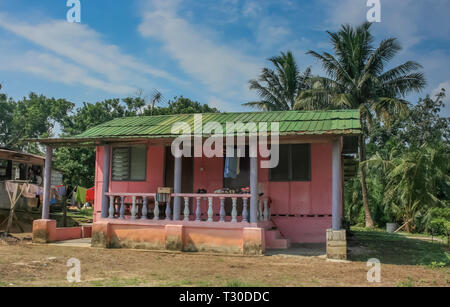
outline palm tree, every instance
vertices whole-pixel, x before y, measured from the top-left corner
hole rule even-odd
[[[286,110],[292,110],[296,102],[296,98],[299,92],[309,88],[309,80],[311,76],[311,71],[308,67],[302,74],[299,70],[292,52],[288,51],[287,53],[282,52],[280,56],[269,58],[275,69],[263,68],[262,72],[257,80],[254,79],[249,81],[251,90],[256,90],[261,99],[260,101],[250,102],[242,105],[265,111]]]
[[[408,102],[403,99],[412,92],[418,92],[425,87],[426,83],[423,73],[417,71],[422,65],[412,61],[407,62],[389,70],[385,71],[386,65],[402,48],[394,37],[381,41],[378,47],[374,49],[374,39],[370,32],[371,23],[365,23],[355,28],[349,25],[342,26],[340,31],[336,33],[328,32],[335,56],[325,52],[321,54],[313,51],[307,53],[318,59],[326,73],[328,77],[318,77],[311,81],[313,85],[311,89],[303,91],[297,97],[296,109],[344,108],[360,110],[362,133],[359,139],[359,158],[362,163],[366,160],[365,142],[372,117],[376,116],[388,125],[391,116],[405,115],[409,111]],[[366,227],[373,227],[374,224],[370,213],[366,180],[366,164],[361,163],[361,183],[366,222]]]
[[[385,211],[392,212],[397,219],[405,224],[407,232],[414,231],[418,222],[427,217],[430,208],[437,207],[445,207],[446,203],[436,197],[438,193],[440,182],[450,182],[450,176],[447,174],[450,168],[449,159],[449,147],[443,144],[429,144],[425,143],[421,147],[410,149],[400,155],[395,152],[391,153],[389,160],[383,160],[379,153],[366,162],[382,167],[386,175],[387,182],[385,198]]]

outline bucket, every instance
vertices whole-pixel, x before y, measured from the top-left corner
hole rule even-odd
[[[393,233],[397,230],[398,226],[396,223],[387,223],[386,226],[386,231],[389,233]]]

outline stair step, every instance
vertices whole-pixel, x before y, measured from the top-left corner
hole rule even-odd
[[[266,247],[270,249],[285,249],[289,248],[290,244],[290,240],[283,237],[278,229],[271,229],[265,231]]]

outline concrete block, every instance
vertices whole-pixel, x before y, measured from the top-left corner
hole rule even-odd
[[[328,230],[326,235],[327,239],[327,244],[326,248],[327,252],[327,259],[343,260],[347,260],[347,249],[346,230]]]

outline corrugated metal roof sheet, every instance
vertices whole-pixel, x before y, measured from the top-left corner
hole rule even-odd
[[[223,131],[226,131],[225,123],[255,123],[259,128],[259,123],[268,123],[268,131],[271,131],[271,123],[276,122],[280,123],[280,135],[287,135],[291,134],[300,135],[304,134],[310,135],[335,134],[339,135],[352,134],[359,134],[361,130],[358,110],[342,110],[340,111],[288,111],[266,112],[228,113],[216,113],[202,114],[202,125],[212,122],[219,122],[223,127]],[[188,124],[194,133],[193,129],[194,125],[194,114],[184,114],[180,115],[144,116],[136,117],[118,118],[90,129],[79,135],[67,138],[73,140],[80,139],[101,139],[115,137],[144,137],[148,138],[171,137],[177,137],[171,131],[174,124],[178,122],[184,122]],[[199,128],[199,122],[195,123]]]

